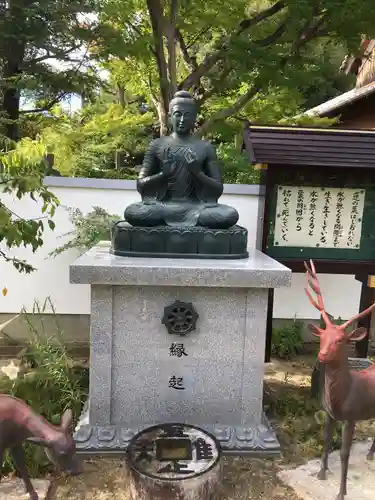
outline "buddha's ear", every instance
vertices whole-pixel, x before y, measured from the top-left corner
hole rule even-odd
[[[172,127],[172,117],[171,110],[168,111],[167,120],[167,124],[169,131]]]

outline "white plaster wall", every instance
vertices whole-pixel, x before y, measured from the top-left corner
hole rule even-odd
[[[76,207],[87,213],[95,204],[112,213],[122,214],[126,206],[134,201],[140,200],[135,188],[135,182],[130,181],[87,179],[46,178],[46,182],[61,202],[54,219],[56,224],[55,231],[45,230],[43,247],[34,254],[28,249],[20,248],[13,251],[13,255],[25,259],[34,266],[37,270],[29,275],[20,274],[9,264],[0,259],[0,289],[5,286],[8,290],[7,297],[0,296],[0,313],[17,313],[24,307],[31,312],[34,300],[43,301],[50,296],[58,314],[90,314],[90,293],[88,285],[73,285],[69,283],[69,266],[79,254],[76,250],[68,251],[55,258],[48,257],[49,253],[69,239],[64,234],[73,229],[64,206]],[[321,275],[321,282],[325,297],[327,308],[331,314],[345,318],[355,314],[358,309],[360,290],[360,284],[356,282],[352,276]],[[240,213],[239,223],[249,230],[249,247],[255,246],[257,233],[259,190],[257,186],[225,186],[221,202],[234,206]],[[309,304],[303,291],[304,283],[304,275],[294,274],[291,289],[276,289],[274,318],[314,318],[319,316]],[[1,198],[11,210],[23,217],[41,217],[40,206],[29,198],[18,200],[2,194]]]
[[[47,178],[47,184],[52,184],[50,188],[60,201],[60,206],[57,210],[54,219],[56,227],[53,232],[46,228],[43,236],[44,244],[34,255],[30,249],[19,248],[9,254],[25,260],[38,269],[29,275],[19,274],[12,265],[0,259],[0,290],[5,286],[9,290],[6,297],[0,296],[0,313],[8,313],[19,312],[23,306],[29,311],[32,309],[35,299],[42,303],[49,296],[59,314],[90,314],[90,298],[88,285],[73,285],[69,283],[69,265],[75,260],[79,253],[73,250],[65,252],[57,257],[48,257],[49,253],[70,238],[63,235],[73,229],[68,213],[63,207],[64,205],[81,209],[85,214],[95,206],[104,208],[111,213],[122,215],[125,207],[129,204],[140,199],[139,195],[135,189],[135,183],[130,181],[112,181],[93,179],[83,179]],[[234,206],[240,213],[239,223],[249,229],[249,247],[255,246],[258,212],[258,195],[240,194],[250,190],[243,186],[236,186],[238,194],[231,194],[232,186],[226,186],[226,191],[221,198],[222,202]],[[1,198],[9,208],[21,217],[41,217],[41,205],[26,197],[21,200],[2,194]],[[75,186],[63,186],[72,181]],[[92,184],[95,188],[83,187]]]
[[[319,280],[324,296],[325,309],[336,318],[340,317],[346,319],[357,314],[360,300],[361,285],[352,275],[339,275],[323,274],[319,276]],[[275,292],[273,318],[283,318],[312,319],[321,317],[319,313],[309,302],[304,292],[304,288],[306,285],[306,279],[304,274],[294,273],[292,277],[292,284],[290,288],[276,289]],[[317,271],[319,274],[319,268],[317,265]]]

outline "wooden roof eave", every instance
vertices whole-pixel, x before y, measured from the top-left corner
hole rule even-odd
[[[369,130],[350,130],[314,127],[266,126],[255,126],[249,124],[245,125],[243,145],[247,152],[250,164],[282,164],[306,166],[360,167],[375,168],[375,131]]]

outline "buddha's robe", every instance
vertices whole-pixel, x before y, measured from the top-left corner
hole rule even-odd
[[[146,153],[137,184],[137,188],[142,197],[142,201],[129,205],[125,211],[125,218],[131,225],[144,227],[157,226],[174,226],[183,227],[200,226],[215,229],[223,229],[231,227],[237,223],[239,216],[237,211],[232,207],[216,203],[222,193],[223,187],[214,149],[208,142],[192,138],[187,141],[171,137],[157,139],[151,143]],[[163,175],[163,162],[166,157],[166,151],[169,158],[173,158],[174,167],[171,176],[167,177]],[[193,161],[203,174],[199,177],[191,172],[190,167]]]

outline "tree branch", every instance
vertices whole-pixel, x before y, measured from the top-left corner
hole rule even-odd
[[[165,58],[163,38],[164,30],[164,19],[163,12],[160,0],[147,0],[147,5],[149,13],[151,24],[155,48],[155,55],[159,73],[161,100],[164,114],[164,118],[161,123],[161,134],[164,134],[166,126],[166,117],[168,113],[168,105],[171,97],[170,88],[168,77],[168,70],[167,63]]]
[[[325,14],[316,20],[313,19],[312,21],[306,24],[304,28],[300,33],[299,37],[292,48],[292,52],[294,55],[298,55],[300,50],[304,46],[313,39],[319,36],[324,36],[329,33],[325,30],[321,29],[325,22],[328,18],[329,15]]]
[[[250,28],[271,17],[285,8],[284,1],[278,0],[272,7],[265,9],[256,15],[249,19],[242,20],[240,23],[238,28],[235,33],[228,37],[224,37],[218,42],[216,51],[207,55],[194,71],[180,83],[179,88],[182,89],[188,89],[198,84],[200,80],[223,56],[227,48],[234,39],[238,37],[244,32]]]
[[[218,93],[218,91],[217,87],[212,87],[212,88],[206,91],[202,94],[198,100],[198,106],[201,107],[202,107],[205,102],[213,96]]]
[[[27,114],[30,113],[38,113],[49,110],[50,109],[62,99],[71,92],[66,91],[62,91],[48,104],[45,106],[41,108],[37,108],[32,110],[19,110],[19,113]],[[90,44],[89,44],[86,49],[85,53],[82,55],[82,59],[74,70],[75,75],[76,73],[77,75],[86,58],[90,48]]]
[[[78,45],[66,50],[67,51],[53,52],[47,51],[47,53],[42,56],[34,58],[29,60],[25,60],[22,66],[23,70],[29,67],[49,59],[65,60],[70,53],[80,48],[83,45]]]
[[[198,104],[200,108],[208,99],[209,99],[214,95],[220,93],[220,95],[223,95],[225,86],[226,78],[229,74],[231,72],[231,68],[232,67],[228,66],[219,74],[218,78],[219,80],[219,85],[214,85],[209,89],[200,94],[198,101]]]
[[[157,102],[157,97],[153,89],[152,82],[152,77],[151,72],[150,70],[148,77],[148,84],[151,97],[152,100],[156,102]]]
[[[187,49],[191,48],[198,40],[212,28],[212,24],[210,25],[209,25],[203,29],[190,40],[188,41],[187,45]]]
[[[126,24],[141,37],[145,36],[144,35],[140,29],[132,23],[130,21],[126,21]],[[151,53],[155,56],[156,56],[156,52],[150,44],[147,45]]]
[[[29,110],[20,110],[19,113],[22,114],[39,113],[50,110],[52,107],[62,100],[65,96],[69,94],[69,92],[61,92],[61,93],[48,103],[46,106]]]
[[[167,50],[168,52],[168,68],[170,88],[170,98],[174,93],[177,86],[177,79],[176,56],[176,23],[178,8],[178,0],[170,0],[170,6],[169,21],[166,25]]]
[[[243,20],[240,24],[237,33],[237,35],[242,33],[250,28],[271,17],[285,8],[286,4],[282,0],[278,1],[272,6],[262,11],[256,15],[251,18]]]
[[[201,137],[207,133],[212,127],[216,122],[221,121],[232,116],[240,111],[244,105],[254,97],[260,90],[261,86],[256,84],[257,85],[251,85],[243,95],[238,98],[236,102],[227,108],[223,109],[219,111],[206,121],[203,124],[195,133],[194,136]]]
[[[24,260],[21,260],[14,257],[9,257],[4,251],[0,250],[0,257],[4,259],[6,263],[7,262],[12,263],[16,269],[20,271],[21,272],[29,273],[36,270],[34,267],[29,264]]]
[[[287,22],[286,22],[282,24],[275,30],[275,32],[264,38],[263,39],[254,41],[253,43],[261,47],[266,47],[273,44],[274,43],[283,36],[283,35],[286,31],[287,26]]]
[[[175,32],[177,42],[178,42],[180,47],[181,53],[185,62],[190,70],[193,71],[197,68],[197,62],[195,57],[191,57],[189,53],[188,48],[185,42],[180,29],[177,26]]]

